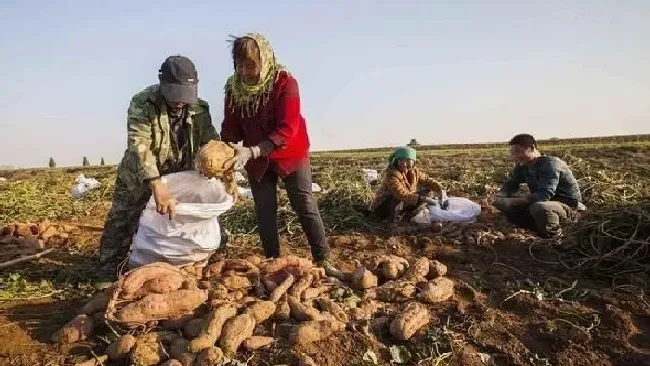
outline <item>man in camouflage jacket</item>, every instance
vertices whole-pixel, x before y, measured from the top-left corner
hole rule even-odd
[[[168,215],[173,220],[176,202],[159,177],[166,174],[193,169],[194,159],[199,148],[210,140],[220,138],[213,125],[207,102],[198,98],[198,81],[196,69],[191,60],[182,56],[169,56],[162,65],[158,75],[160,83],[148,87],[133,97],[128,108],[128,139],[127,148],[118,168],[112,206],[107,216],[100,244],[100,261],[102,265],[98,273],[101,287],[115,279],[118,265],[127,255],[142,212],[153,193],[158,213]]]

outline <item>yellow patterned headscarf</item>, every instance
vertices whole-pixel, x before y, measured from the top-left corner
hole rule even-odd
[[[260,52],[260,78],[257,84],[252,86],[243,82],[236,71],[227,80],[225,87],[225,92],[231,95],[228,107],[232,113],[237,109],[241,110],[242,116],[252,117],[256,115],[260,107],[266,104],[270,98],[271,93],[279,71],[286,71],[285,67],[276,63],[274,51],[268,40],[262,34],[251,32],[244,36],[252,39],[255,41]]]

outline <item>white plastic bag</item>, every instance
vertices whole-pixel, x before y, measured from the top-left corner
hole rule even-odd
[[[430,224],[431,222],[431,216],[428,209],[422,209],[414,216],[411,219],[412,222],[418,224]]]
[[[365,169],[365,168],[361,170],[364,172],[366,181],[370,184],[378,180],[379,176],[378,172],[377,170],[369,169]]]
[[[448,210],[443,210],[439,205],[429,206],[429,210],[431,222],[472,222],[476,221],[476,217],[480,215],[481,211],[481,206],[478,204],[468,199],[461,197],[448,197],[449,205]]]
[[[312,192],[316,192],[314,193],[321,192],[322,190],[322,188],[316,183],[312,183]]]
[[[156,212],[156,204],[152,196],[140,218],[138,231],[134,237],[133,247],[129,257],[129,266],[134,267],[158,261],[163,261],[178,266],[193,263],[207,259],[221,245],[221,235],[218,217],[233,206],[233,197],[227,193],[224,184],[216,178],[207,179],[194,170],[170,174],[162,177],[171,195],[177,200],[176,211],[176,217],[172,222],[167,215],[162,215]]]
[[[71,190],[71,195],[75,198],[79,199],[84,197],[86,195],[92,190],[100,186],[100,182],[93,178],[85,178],[84,174],[80,174],[76,179],[74,184]]]

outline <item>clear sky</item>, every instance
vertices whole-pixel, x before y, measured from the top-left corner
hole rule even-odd
[[[1,120],[0,165],[44,166],[52,155],[59,165],[80,165],[84,155],[96,164],[103,155],[108,163],[119,162],[126,145],[126,110],[131,96],[156,80],[158,67],[168,55],[181,53],[193,59],[199,71],[199,95],[210,102],[215,126],[220,129],[223,105],[223,83],[232,70],[227,37],[253,30],[266,34],[274,46],[278,57],[299,80],[303,114],[307,119],[313,150],[405,145],[413,136],[425,144],[503,141],[516,133],[529,132],[540,138],[646,133],[650,131],[650,0],[607,1],[593,0],[545,1],[396,1],[367,0],[293,1],[121,1],[60,1],[1,0],[0,7],[0,94]]]

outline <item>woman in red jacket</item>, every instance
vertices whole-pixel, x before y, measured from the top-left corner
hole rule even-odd
[[[300,100],[297,82],[283,66],[276,63],[274,52],[266,37],[256,33],[249,33],[242,37],[235,38],[232,46],[232,56],[235,72],[227,81],[225,87],[224,119],[222,124],[221,139],[226,142],[237,143],[243,140],[243,146],[233,145],[236,150],[235,168],[239,169],[245,166],[253,195],[261,242],[267,257],[279,257],[280,253],[277,223],[277,184],[279,178],[283,180],[291,205],[298,216],[309,243],[314,260],[325,269],[329,276],[341,277],[342,273],[328,260],[329,250],[322,221],[312,190],[312,178],[309,157],[309,139],[305,121],[300,111]]]

